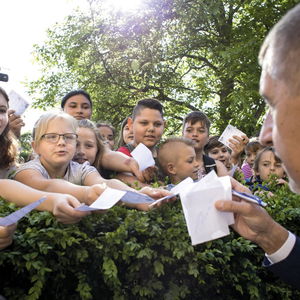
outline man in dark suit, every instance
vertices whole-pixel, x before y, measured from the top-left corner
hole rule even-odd
[[[260,84],[260,92],[270,109],[264,122],[260,135],[260,142],[264,145],[274,145],[277,154],[283,162],[289,179],[290,188],[296,193],[300,194],[300,67],[300,5],[297,5],[284,16],[272,29],[266,38],[261,48],[259,58],[262,69]],[[222,211],[230,211],[235,213],[235,223],[232,227],[244,237],[258,244],[267,253],[263,264],[283,280],[299,288],[300,284],[300,239],[277,223],[268,215],[266,211],[257,205],[248,203],[235,197],[234,201],[220,201],[216,202],[216,208]]]

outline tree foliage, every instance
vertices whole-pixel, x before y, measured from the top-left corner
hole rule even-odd
[[[142,9],[134,13],[108,12],[104,10],[102,0],[90,0],[90,13],[84,14],[78,11],[67,17],[65,21],[48,30],[48,38],[43,45],[35,46],[35,58],[42,68],[44,74],[39,80],[29,83],[31,94],[40,94],[35,103],[38,107],[54,106],[66,92],[78,87],[86,89],[92,96],[95,103],[93,116],[95,120],[108,120],[115,126],[130,113],[137,100],[149,96],[157,98],[164,103],[170,133],[176,132],[181,124],[182,117],[191,110],[204,110],[212,120],[217,134],[229,123],[237,126],[250,136],[256,133],[260,125],[265,109],[264,103],[258,93],[259,69],[257,57],[261,43],[266,34],[282,15],[298,1],[291,0],[267,0],[263,1],[229,0],[206,1],[202,0],[144,0]]]

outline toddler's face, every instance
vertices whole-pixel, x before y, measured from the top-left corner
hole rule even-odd
[[[194,147],[189,146],[187,145],[181,144],[179,145],[178,146],[178,152],[177,159],[174,165],[176,174],[176,177],[181,181],[188,177],[190,177],[194,180],[198,179],[198,176],[199,164],[196,160],[196,155]]]
[[[163,133],[164,127],[164,121],[159,111],[154,109],[144,108],[140,112],[135,118],[132,125],[134,138],[134,142],[137,146],[140,143],[142,143],[149,148],[153,148],[160,140]]]
[[[281,162],[277,162],[275,159],[274,153],[271,151],[266,151],[261,155],[260,160],[258,166],[258,171],[256,175],[259,175],[262,181],[263,180],[264,181],[269,179],[270,175],[275,175],[279,178],[283,178],[285,174],[283,167]]]
[[[256,155],[257,153],[250,151],[246,151],[246,161],[250,166],[252,169],[254,162],[254,161],[256,157]]]
[[[208,130],[205,125],[205,124],[199,121],[193,124],[189,122],[186,123],[183,129],[183,136],[192,140],[195,142],[195,149],[201,151],[202,151],[204,147],[208,141]]]
[[[98,150],[96,138],[94,131],[89,128],[78,128],[77,132],[78,136],[76,151],[76,153],[73,159],[75,161],[81,164],[87,161],[92,165],[93,165],[94,161],[95,161]]]
[[[221,146],[223,147],[215,147],[211,149],[208,153],[208,156],[216,160],[220,161],[227,167],[230,163],[230,154],[226,146]]]

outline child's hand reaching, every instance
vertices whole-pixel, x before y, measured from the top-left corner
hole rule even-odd
[[[5,248],[11,244],[13,240],[13,235],[15,231],[17,226],[16,224],[13,224],[9,226],[0,226],[0,250],[4,249]]]
[[[105,184],[107,183],[103,183],[99,184],[93,184],[95,185],[85,187],[84,203],[88,205],[91,205],[102,193],[105,189],[107,185]]]
[[[143,171],[141,171],[139,170],[139,166],[136,160],[132,158],[129,158],[127,164],[128,162],[129,168],[130,166],[131,173],[135,175],[139,181],[143,182],[151,182],[154,177],[156,176],[157,172],[157,168],[158,167],[154,166],[149,167]]]
[[[57,221],[62,223],[65,224],[71,224],[78,223],[81,219],[82,218],[88,215],[90,215],[90,212],[75,211],[77,210],[73,209],[81,205],[81,203],[74,197],[70,195],[64,194],[54,194],[47,197],[53,201],[53,209],[52,214],[56,217]]]
[[[229,139],[230,144],[230,148],[232,149],[231,157],[232,161],[233,164],[237,164],[239,162],[240,156],[244,150],[244,149],[246,145],[249,141],[249,138],[245,135],[241,137],[237,136],[234,135],[231,139]]]

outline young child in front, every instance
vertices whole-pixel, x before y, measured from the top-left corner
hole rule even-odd
[[[169,180],[172,183],[168,185],[168,189],[172,188],[172,187],[188,177],[190,177],[194,180],[198,179],[199,164],[196,159],[196,155],[194,147],[194,142],[189,139],[182,137],[173,137],[169,138],[162,143],[159,148],[157,158],[160,170],[163,176],[168,176]]]
[[[271,176],[276,176],[278,185],[284,184],[288,183],[284,179],[286,176],[285,172],[283,168],[281,160],[275,155],[275,151],[273,147],[266,147],[259,151],[255,159],[253,167],[254,172],[254,176],[245,180],[251,190],[254,191],[258,188],[269,191],[268,182],[271,178]]]
[[[46,200],[36,208],[38,210],[51,212],[56,218],[60,222],[67,224],[78,222],[81,218],[89,214],[89,213],[77,211],[73,208],[79,207],[80,203],[77,199],[69,195],[54,193],[43,192],[29,187],[18,182],[8,179],[9,175],[14,172],[16,166],[17,154],[16,144],[14,142],[14,136],[10,135],[8,117],[9,99],[5,90],[0,87],[0,151],[1,155],[0,168],[0,197],[19,206],[24,206],[33,202],[45,196]],[[0,249],[7,247],[12,241],[13,234],[16,228],[16,224],[6,227],[0,226]]]
[[[35,126],[33,133],[33,149],[39,157],[26,163],[19,168],[16,173],[15,179],[40,190],[55,192],[64,192],[72,195],[82,202],[90,204],[96,200],[104,190],[102,183],[106,183],[111,188],[134,191],[125,184],[115,179],[110,180],[106,180],[102,178],[96,169],[87,162],[82,164],[72,161],[76,151],[77,135],[76,133],[78,125],[77,120],[67,114],[63,113],[57,114],[51,112],[40,117]],[[149,189],[140,192],[150,195],[160,197],[164,196],[162,192]],[[131,207],[146,209],[143,205],[131,205]]]
[[[208,141],[209,136],[210,122],[208,118],[203,112],[197,111],[193,111],[186,116],[183,122],[183,131],[182,133],[183,137],[187,138],[194,141],[195,145],[196,160],[199,164],[198,179],[202,178],[208,173],[214,169],[219,176],[224,176],[228,175],[226,168],[220,161],[216,161],[204,154],[204,147]]]
[[[255,159],[257,154],[263,147],[258,141],[250,141],[245,147],[245,151],[246,157],[245,161],[242,166],[242,168],[241,168],[244,175],[245,180],[252,177],[253,175],[254,174],[252,169],[254,164]]]
[[[153,157],[156,158],[157,154],[156,146],[160,140],[162,136],[165,126],[165,121],[163,117],[163,106],[158,100],[149,98],[150,99],[144,99],[139,101],[133,110],[132,117],[128,119],[128,126],[132,128],[134,139],[132,143],[128,144],[119,148],[118,151],[130,156],[132,155],[130,154],[139,143],[142,143],[151,150]],[[135,177],[122,173],[118,174],[119,179],[129,184],[134,184],[138,183],[140,186],[144,186]],[[149,182],[153,178],[154,172],[153,174],[154,168],[149,168]]]

